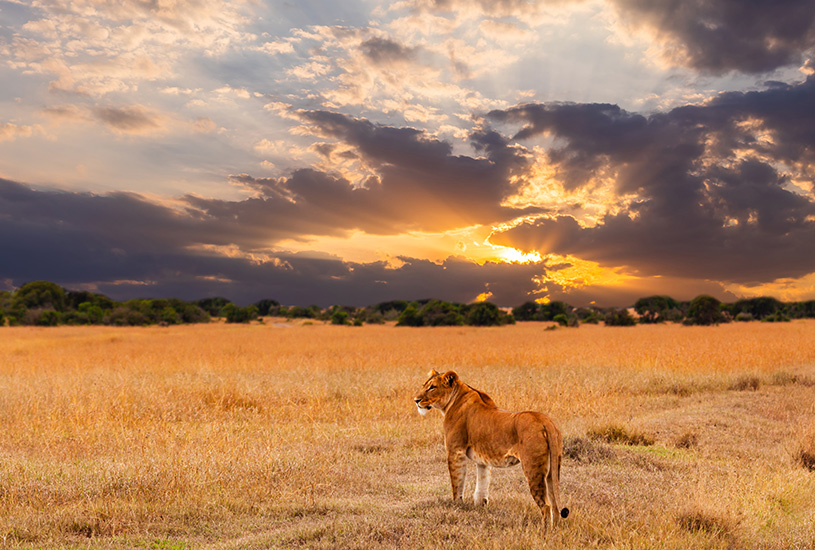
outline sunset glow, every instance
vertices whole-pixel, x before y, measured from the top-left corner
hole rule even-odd
[[[693,0],[686,9],[672,2],[630,2],[625,0],[490,2],[408,0],[397,2],[297,2],[225,0],[186,2],[0,0],[0,255],[13,259],[0,267],[0,290],[13,290],[30,280],[50,280],[69,288],[93,288],[114,298],[227,296],[240,304],[270,298],[289,304],[370,304],[380,300],[436,298],[467,302],[482,298],[506,307],[532,299],[625,306],[640,294],[664,293],[686,301],[703,292],[725,300],[767,294],[790,300],[815,299],[815,133],[815,13],[809,0],[733,6]]]

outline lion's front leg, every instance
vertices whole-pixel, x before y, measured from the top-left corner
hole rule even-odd
[[[450,476],[453,498],[455,500],[461,500],[463,497],[463,493],[466,476],[466,457],[464,452],[453,452],[448,454],[448,467]]]
[[[491,477],[490,467],[488,465],[478,464],[476,468],[476,485],[473,498],[476,505],[487,504],[489,499],[489,488]]]

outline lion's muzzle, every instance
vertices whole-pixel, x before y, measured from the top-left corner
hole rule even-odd
[[[424,415],[428,413],[427,412],[431,410],[431,406],[423,406],[420,404],[421,400],[420,398],[417,398],[413,401],[415,401],[417,408],[418,411],[420,415]]]

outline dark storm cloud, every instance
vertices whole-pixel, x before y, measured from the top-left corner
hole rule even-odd
[[[442,264],[402,257],[398,269],[381,262],[363,264],[344,261],[336,257],[316,258],[301,254],[284,254],[266,261],[240,257],[229,257],[195,246],[214,240],[221,226],[190,212],[150,203],[140,197],[122,193],[104,196],[34,189],[8,180],[0,180],[0,254],[5,260],[0,268],[0,278],[18,286],[33,279],[51,280],[70,288],[90,286],[116,299],[171,296],[189,299],[220,295],[244,304],[268,297],[290,304],[327,306],[336,303],[363,305],[399,298],[417,299],[431,297],[470,301],[489,287],[500,303],[515,304],[528,299],[535,286],[531,277],[544,274],[545,267],[488,263],[480,266],[467,260],[450,258]]]
[[[325,111],[298,112],[299,117],[325,137],[336,139],[354,149],[356,155],[376,172],[361,186],[355,186],[341,176],[311,169],[296,170],[287,178],[255,178],[246,174],[231,177],[234,181],[261,193],[259,198],[238,202],[192,197],[185,199],[206,216],[224,224],[225,228],[253,226],[268,231],[267,239],[308,235],[340,235],[355,228],[373,234],[396,234],[408,231],[442,231],[478,224],[491,224],[539,210],[504,208],[500,203],[517,189],[509,178],[525,173],[529,166],[529,159],[507,145],[506,139],[495,132],[474,133],[471,137],[474,147],[486,157],[453,156],[451,144],[428,137],[420,130],[377,125],[365,120]],[[330,155],[332,149],[321,143],[321,150]]]
[[[815,78],[795,86],[776,86],[760,92],[723,94],[703,105],[684,107],[646,117],[626,112],[612,105],[527,105],[488,114],[491,120],[524,124],[515,137],[522,140],[548,131],[565,143],[549,152],[549,160],[556,165],[565,188],[590,185],[592,175],[615,173],[617,193],[635,193],[637,198],[626,211],[605,217],[596,227],[584,228],[568,216],[523,224],[493,238],[493,242],[548,252],[570,253],[606,264],[632,266],[648,276],[658,274],[746,282],[768,281],[781,277],[798,277],[815,271],[815,202],[811,167],[815,157]],[[792,187],[790,173],[809,190]]]
[[[761,73],[792,64],[800,64],[808,51],[810,55],[815,44],[815,2],[808,0],[749,1],[739,0],[611,0],[618,7],[624,19],[637,24],[644,24],[654,29],[659,37],[665,40],[666,55],[695,69],[716,74],[726,73],[733,70],[748,73]]]

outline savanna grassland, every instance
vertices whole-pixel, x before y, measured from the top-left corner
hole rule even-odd
[[[262,548],[543,548],[541,521],[519,468],[494,471],[489,507],[451,503],[439,412],[420,417],[411,401],[429,369],[455,369],[465,382],[490,394],[500,407],[513,410],[536,409],[552,415],[566,437],[561,499],[573,514],[546,538],[546,548],[815,548],[815,322],[729,324],[716,327],[644,326],[625,328],[587,326],[549,331],[539,322],[496,328],[399,328],[391,326],[290,326],[269,319],[265,324],[134,328],[76,327],[0,329],[0,547],[17,548],[257,549]],[[465,497],[472,494],[474,472],[471,466]]]

